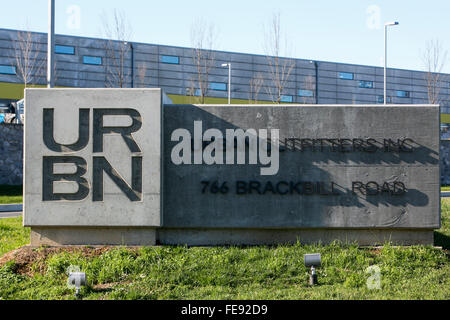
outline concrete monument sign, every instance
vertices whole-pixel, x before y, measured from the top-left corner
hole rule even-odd
[[[382,243],[387,240],[402,244],[433,243],[433,229],[440,227],[439,174],[439,107],[427,105],[378,106],[374,105],[280,105],[162,105],[161,91],[157,89],[30,89],[26,94],[25,149],[25,225],[32,227],[32,244],[126,244],[135,245],[156,243],[204,245],[227,244],[256,244],[288,242],[327,242],[337,239],[368,244]]]
[[[366,244],[391,240],[407,243],[432,243],[432,229],[440,227],[439,174],[439,106],[377,106],[373,105],[361,106],[294,106],[166,106],[164,114],[165,131],[164,220],[164,231],[160,233],[163,242],[214,243],[247,243],[305,240],[356,240]],[[238,163],[239,143],[243,146],[241,163]],[[271,153],[266,154],[264,147],[270,139]],[[252,165],[251,149],[255,152]]]
[[[54,232],[70,227],[160,227],[161,185],[161,91],[157,89],[126,89],[122,90],[92,89],[27,89],[26,95],[25,148],[25,183],[24,224],[31,227],[38,232],[43,227],[58,227]],[[129,229],[115,229],[116,237],[121,242],[134,237]],[[103,241],[109,236],[99,235],[98,240],[76,229],[69,231],[78,233],[81,241]],[[155,230],[148,229],[145,233],[148,239],[145,243],[155,243]]]

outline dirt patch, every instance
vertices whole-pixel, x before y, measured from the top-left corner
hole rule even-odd
[[[43,273],[45,268],[45,263],[37,263],[38,270],[33,270],[32,266],[37,262],[43,262],[53,255],[65,252],[66,253],[80,253],[88,259],[97,256],[99,256],[108,251],[117,247],[106,246],[104,247],[45,247],[37,248],[28,246],[24,246],[3,255],[0,259],[0,267],[11,261],[14,261],[14,272],[23,275],[33,276],[35,272]]]
[[[97,284],[91,287],[95,291],[107,291],[112,289],[116,286],[123,285],[131,284],[133,282],[131,281],[123,281],[119,282],[116,282],[100,284]]]

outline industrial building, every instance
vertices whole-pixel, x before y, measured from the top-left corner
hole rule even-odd
[[[335,104],[383,104],[383,68],[379,67],[298,59],[292,59],[292,69],[281,98],[282,103]],[[123,80],[122,87],[161,87],[174,103],[189,103],[191,97],[199,94],[195,79],[197,73],[193,58],[193,49],[173,46],[127,42],[123,57]],[[119,50],[121,43],[101,39],[56,35],[55,60],[56,87],[104,88],[117,85],[113,84],[110,76],[111,70],[117,63],[108,54],[108,50],[113,47]],[[228,101],[228,70],[221,65],[231,63],[231,93],[232,103],[247,103],[251,100],[262,102],[272,102],[273,98],[267,89],[273,87],[268,59],[263,55],[248,54],[219,51],[215,51],[208,80],[207,102],[219,103]],[[19,71],[16,59],[18,30],[0,29],[0,105],[23,98],[23,81],[18,75]],[[387,102],[395,104],[421,104],[428,103],[426,72],[388,68],[387,77]],[[33,45],[31,57],[36,57],[36,71],[31,76],[31,85],[45,85],[47,49],[47,34],[32,32]],[[450,76],[443,74],[444,81],[440,82],[441,113],[450,113]],[[259,79],[259,93],[255,95],[255,87],[252,83],[252,79]]]

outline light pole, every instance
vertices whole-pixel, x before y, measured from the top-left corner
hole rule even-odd
[[[224,67],[228,67],[228,104],[231,104],[231,63],[225,63],[220,66]]]
[[[394,26],[400,24],[397,22],[386,22],[384,26],[384,104],[387,104],[387,89],[386,85],[387,83],[387,27],[390,26]]]
[[[49,0],[48,3],[48,46],[47,69],[47,84],[48,88],[54,88],[54,48],[55,26],[55,0]]]

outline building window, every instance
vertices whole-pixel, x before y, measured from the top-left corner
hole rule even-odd
[[[379,95],[377,98],[377,103],[384,103],[384,97],[383,95]],[[387,103],[391,103],[392,101],[391,97],[388,96],[387,99]]]
[[[213,90],[223,91],[227,91],[227,85],[228,84],[224,83],[211,82],[210,85],[210,89]]]
[[[311,90],[300,89],[298,92],[298,95],[301,97],[312,97],[314,96],[314,92]]]
[[[162,55],[160,59],[160,60],[162,63],[173,64],[179,64],[179,58],[178,56],[174,56]]]
[[[354,78],[354,74],[352,73],[343,72],[339,72],[338,74],[338,78],[340,79],[347,80],[353,80]]]
[[[3,74],[16,75],[16,67],[14,66],[0,65],[0,74]]]
[[[71,46],[57,45],[55,45],[55,53],[57,54],[61,54],[74,55],[75,53],[75,48]]]
[[[289,95],[282,95],[281,98],[280,102],[292,103],[293,101],[293,97]]]
[[[362,88],[368,88],[372,89],[374,86],[374,85],[373,81],[359,81],[359,87]]]
[[[409,91],[397,90],[396,92],[396,96],[400,98],[408,98],[410,97],[410,93]]]
[[[83,62],[84,64],[95,65],[102,65],[102,59],[101,57],[91,56],[83,56]]]

